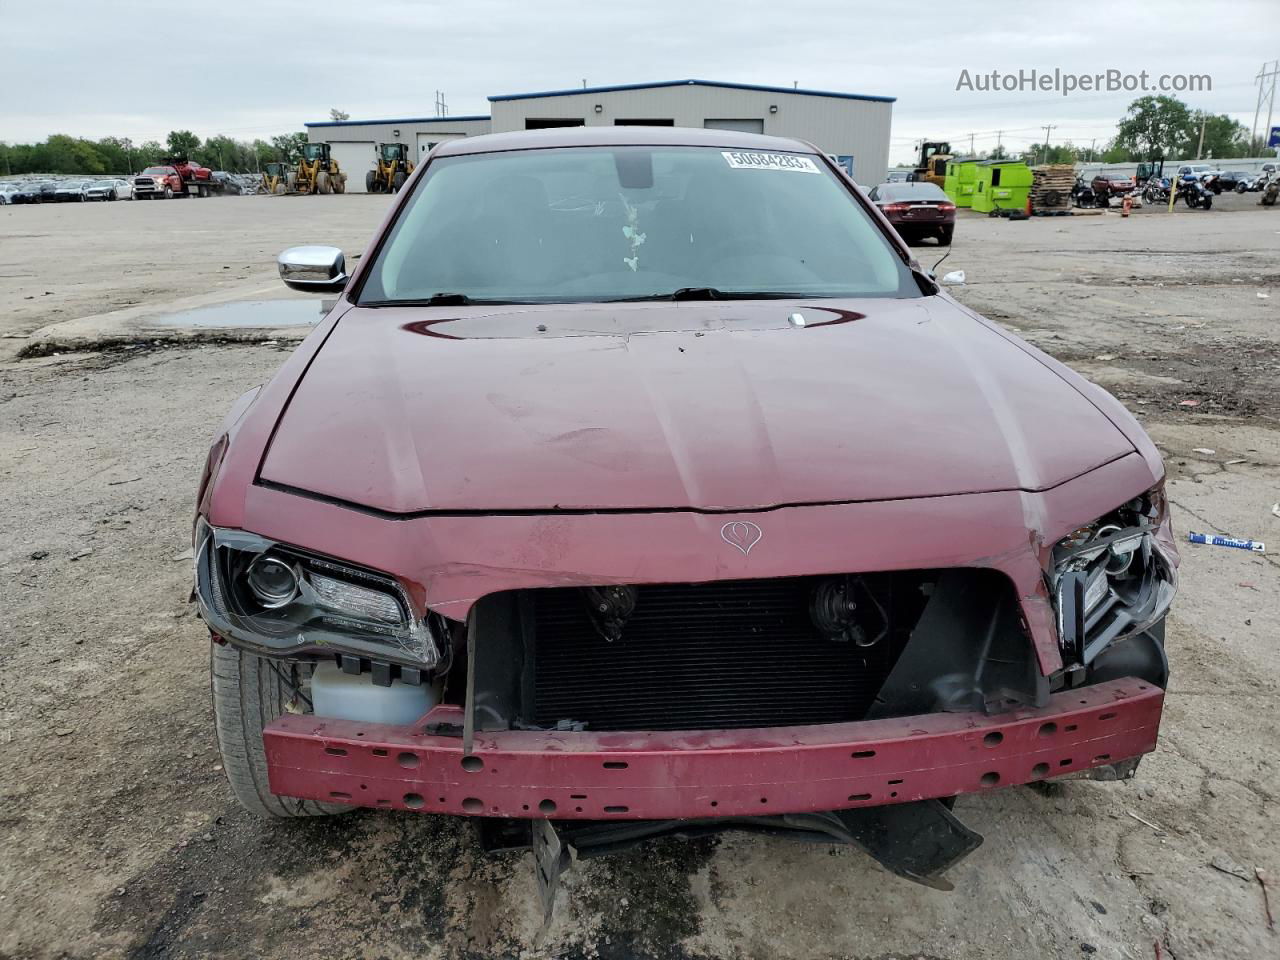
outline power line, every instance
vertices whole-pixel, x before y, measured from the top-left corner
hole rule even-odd
[[[1255,115],[1251,132],[1251,145],[1257,138],[1257,132],[1258,120],[1264,100],[1267,105],[1267,119],[1263,134],[1269,138],[1275,95],[1277,74],[1280,73],[1280,60],[1263,63],[1256,78],[1258,92],[1255,110]],[[1269,88],[1266,81],[1270,77],[1270,83]]]

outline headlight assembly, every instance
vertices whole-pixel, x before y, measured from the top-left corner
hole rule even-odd
[[[1057,608],[1059,635],[1065,664],[1087,665],[1116,640],[1148,628],[1166,614],[1176,591],[1176,569],[1155,536],[1167,517],[1167,506],[1162,488],[1155,488],[1094,522],[1078,528],[1055,545],[1050,580]]]
[[[212,528],[201,519],[196,532],[196,592],[202,614],[212,630],[231,641],[266,655],[343,652],[428,669],[438,666],[442,651],[427,621],[414,616],[403,587],[392,577],[290,547],[243,531]]]

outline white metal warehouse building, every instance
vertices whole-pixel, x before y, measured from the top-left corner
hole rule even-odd
[[[366,171],[373,169],[376,145],[387,141],[410,144],[420,161],[435,144],[445,140],[488,133],[582,125],[647,125],[727,129],[807,140],[834,157],[861,183],[878,183],[887,171],[893,97],[688,79],[645,84],[574,88],[566,90],[490,96],[491,115],[318,122],[305,124],[310,142],[328,142],[341,169],[348,173],[347,191],[363,192]]]

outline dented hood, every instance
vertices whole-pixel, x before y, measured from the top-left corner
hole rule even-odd
[[[1037,358],[940,296],[910,300],[704,302],[522,307],[353,308],[343,316],[299,383],[264,457],[261,481],[390,513],[692,508],[731,510],[1051,487],[1133,451],[1131,443],[1092,403]],[[787,319],[798,311],[805,325]]]

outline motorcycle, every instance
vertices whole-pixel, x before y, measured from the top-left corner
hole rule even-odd
[[[1070,194],[1075,207],[1090,208],[1101,205],[1105,205],[1105,199],[1101,201],[1093,190],[1091,185],[1084,180],[1083,176],[1078,176]]]
[[[1168,202],[1169,196],[1170,183],[1167,178],[1152,176],[1145,182],[1141,194],[1143,204],[1154,205]]]
[[[1261,194],[1258,205],[1275,206],[1280,197],[1280,177],[1273,175],[1265,183],[1261,189]]]
[[[1205,183],[1192,174],[1185,174],[1180,180],[1177,186],[1177,197],[1183,199],[1189,208],[1202,208],[1206,210],[1211,209],[1213,200],[1213,193]]]

